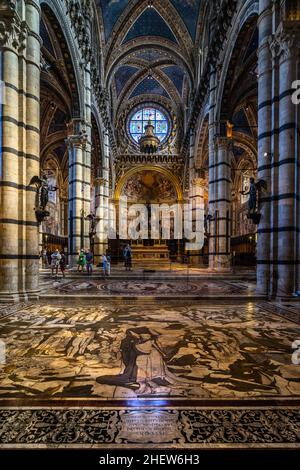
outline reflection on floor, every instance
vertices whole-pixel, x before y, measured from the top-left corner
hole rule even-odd
[[[0,322],[1,327],[0,338],[6,343],[6,364],[0,366],[0,397],[69,397],[107,399],[134,399],[138,397],[163,398],[229,398],[281,396],[300,396],[299,366],[292,364],[292,343],[300,337],[300,325],[266,310],[265,306],[250,303],[243,305],[176,306],[156,305],[119,307],[110,305],[75,307],[47,305],[32,305],[12,313]]]

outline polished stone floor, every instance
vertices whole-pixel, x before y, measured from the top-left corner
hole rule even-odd
[[[11,312],[0,321],[0,339],[6,344],[6,363],[0,366],[0,397],[13,398],[30,397],[47,399],[61,397],[104,400],[111,399],[161,398],[176,399],[271,397],[300,397],[300,367],[292,363],[292,343],[300,337],[300,324],[296,322],[297,312],[294,306],[272,310],[272,305],[249,303],[241,305],[193,305],[181,306],[160,304],[144,305],[119,305],[103,303],[98,305],[76,305],[32,304]]]
[[[161,281],[157,279],[134,280],[114,279],[99,280],[91,279],[87,276],[78,280],[65,280],[54,281],[52,287],[48,292],[53,294],[74,295],[98,295],[111,296],[113,295],[131,297],[150,296],[187,296],[191,295],[195,296],[217,296],[237,295],[250,296],[255,295],[255,282],[251,280],[244,281],[240,281],[230,279],[226,280],[217,280],[191,279],[187,277],[183,277],[180,279]]]
[[[197,448],[223,447],[227,448],[300,447],[300,365],[293,364],[293,343],[300,338],[300,307],[298,302],[277,303],[254,299],[255,285],[251,279],[191,279],[187,284],[185,277],[162,281],[158,279],[101,279],[77,277],[65,280],[45,279],[44,298],[37,302],[0,306],[0,344],[5,345],[5,358],[0,356],[0,448],[47,448],[51,447],[106,448],[122,447]],[[186,300],[187,291],[198,299],[210,294],[208,301]],[[96,292],[102,293],[98,299],[90,294]],[[148,295],[153,300],[144,302]]]
[[[163,449],[257,449],[283,448],[294,449],[299,448],[300,442],[299,426],[300,422],[300,408],[292,407],[287,409],[258,407],[252,408],[211,408],[165,408],[108,408],[100,409],[81,407],[24,408],[0,409],[0,449],[75,448],[102,449],[104,450],[142,448],[143,450],[156,448]]]

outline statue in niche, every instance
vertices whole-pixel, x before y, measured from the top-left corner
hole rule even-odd
[[[89,230],[89,234],[90,238],[94,237],[96,233],[96,223],[98,219],[97,218],[94,213],[92,213],[87,216],[86,217],[87,221],[88,219],[90,223]]]
[[[36,206],[35,210],[36,216],[38,223],[40,223],[51,214],[46,209],[49,199],[49,191],[57,191],[58,187],[49,185],[48,178],[43,174],[42,177],[34,176],[31,180],[29,185],[35,185],[37,194],[36,199]]]
[[[267,185],[265,181],[264,180],[260,180],[256,183],[255,180],[252,176],[250,179],[250,184],[249,191],[241,191],[240,194],[247,195],[249,195],[248,204],[248,209],[247,218],[252,220],[254,224],[258,225],[260,221],[261,215],[258,211],[258,199],[257,194],[259,194],[262,189],[267,189]]]
[[[206,214],[204,217],[204,236],[207,238],[209,238],[210,234],[210,228],[209,230],[210,223],[213,219],[213,216],[210,214]]]
[[[249,195],[248,206],[248,215],[255,212],[257,204],[257,190],[254,178],[252,176],[250,179],[250,184],[249,191],[241,191],[241,194],[244,195]]]

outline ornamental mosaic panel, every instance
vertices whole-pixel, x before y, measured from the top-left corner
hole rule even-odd
[[[79,306],[57,304],[57,295],[55,304],[36,304],[14,310],[0,322],[0,338],[6,344],[6,362],[0,365],[0,398],[17,399],[21,398],[44,399],[68,398],[105,400],[147,398],[165,398],[169,400],[271,398],[275,400],[300,397],[299,366],[292,363],[292,343],[300,337],[300,325],[293,321],[294,309],[260,305],[251,302],[239,305],[212,304],[198,305],[191,302],[187,305],[154,304],[117,305],[101,302],[89,306],[87,300]]]
[[[143,203],[161,203],[169,201],[177,201],[177,193],[171,181],[161,173],[153,171],[146,170],[135,174],[129,177],[122,189],[121,195],[127,197],[129,201]]]

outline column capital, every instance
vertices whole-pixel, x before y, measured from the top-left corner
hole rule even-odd
[[[100,185],[104,184],[105,180],[105,178],[103,177],[98,177],[94,178],[94,180],[95,185],[98,184],[96,185]]]
[[[289,23],[285,23],[281,22],[275,33],[269,37],[269,44],[270,48],[273,58],[280,57],[284,61],[297,54],[297,50],[296,43],[299,42],[300,35],[298,29],[293,24]]]
[[[194,186],[200,187],[202,188],[206,187],[208,183],[206,178],[204,177],[195,177],[191,180],[191,184]]]
[[[66,142],[69,147],[82,147],[84,148],[87,143],[88,139],[88,135],[85,126],[84,122],[79,118],[74,118],[68,123],[67,124],[67,135]]]
[[[76,147],[80,147],[85,148],[88,138],[87,134],[79,134],[75,135],[69,135],[65,140],[66,144],[71,148]]]
[[[16,1],[0,0],[0,11],[1,15],[0,28],[0,47],[10,49],[16,52],[20,52],[24,50],[26,46],[26,41],[28,33],[28,28],[26,22],[22,21],[16,10]]]
[[[229,150],[231,149],[233,144],[233,140],[230,138],[223,136],[215,136],[214,139],[214,143],[216,148],[219,149]]]

